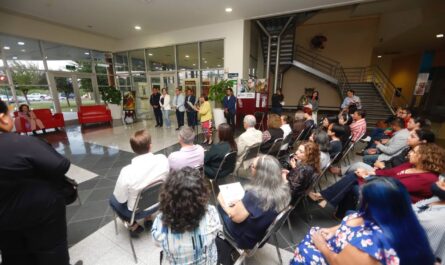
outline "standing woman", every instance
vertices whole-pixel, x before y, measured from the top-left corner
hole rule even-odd
[[[0,248],[3,264],[69,265],[69,257],[67,239],[66,209],[64,196],[61,191],[61,185],[70,166],[70,161],[55,151],[51,146],[37,138],[21,136],[14,133],[10,133],[13,127],[13,123],[6,104],[0,100],[0,233]]]
[[[171,109],[170,101],[170,97],[168,93],[166,88],[163,88],[162,90],[162,94],[160,98],[160,104],[162,111],[163,116],[165,119],[165,123],[167,128],[170,128],[171,124],[170,120],[169,113]]]
[[[312,94],[311,98],[309,98],[309,102],[312,106],[312,117],[316,124],[317,124],[317,115],[319,107],[319,93],[318,91],[314,91]]]
[[[284,97],[281,91],[282,90],[277,90],[275,94],[272,95],[272,113],[274,113],[280,115],[281,115],[282,111],[282,109],[284,101]]]
[[[40,129],[41,130],[45,133],[46,133],[45,128],[41,120],[37,118],[33,111],[30,110],[28,105],[27,104],[23,104],[19,106],[18,118],[15,121],[16,128],[20,128],[21,124],[20,122],[20,118],[26,119],[25,120],[25,126],[27,130],[31,130],[34,135],[37,135],[36,130]]]
[[[195,107],[195,110],[198,111],[198,115],[199,115],[202,128],[205,138],[205,140],[201,143],[211,145],[213,141],[212,138],[212,111],[210,103],[208,101],[208,96],[204,95],[200,95],[202,96],[199,99],[200,105],[199,107]]]

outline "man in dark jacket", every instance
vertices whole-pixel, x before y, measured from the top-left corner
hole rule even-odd
[[[224,113],[227,120],[227,123],[233,128],[235,128],[235,124],[236,104],[236,98],[233,94],[233,90],[231,88],[227,88],[229,89],[226,89],[226,95],[223,100],[224,109]]]
[[[185,99],[185,107],[187,115],[187,122],[188,126],[193,128],[194,129],[197,124],[197,112],[191,107],[194,106],[196,103],[196,98],[193,94],[193,93],[192,89],[188,88],[186,91],[186,95],[187,95]]]
[[[154,127],[162,127],[163,125],[162,113],[159,102],[160,102],[160,98],[161,94],[159,93],[158,88],[153,88],[153,92],[151,96],[150,97],[150,103],[153,108],[154,113],[156,122],[156,126]]]

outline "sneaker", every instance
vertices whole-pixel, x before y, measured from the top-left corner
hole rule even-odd
[[[74,265],[83,265],[83,261],[82,260],[78,260]]]
[[[360,141],[365,142],[370,142],[371,141],[371,137],[369,136],[367,136],[367,137],[360,140]]]
[[[144,228],[148,230],[150,230],[153,224],[153,220],[145,220],[144,223]]]

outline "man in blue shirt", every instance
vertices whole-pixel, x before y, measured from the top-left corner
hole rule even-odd
[[[235,126],[235,122],[236,106],[236,98],[237,97],[233,96],[233,91],[231,88],[227,88],[229,89],[226,89],[226,95],[223,100],[224,110],[225,116],[227,120],[227,122],[234,130]]]
[[[173,105],[176,109],[176,115],[178,126],[175,130],[179,130],[184,124],[185,101],[185,97],[183,93],[182,92],[182,88],[176,88],[175,93],[175,95],[173,99]]]

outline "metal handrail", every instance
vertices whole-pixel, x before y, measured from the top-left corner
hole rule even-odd
[[[395,109],[399,106],[403,106],[404,107],[408,106],[408,100],[402,95],[395,97],[397,91],[396,86],[392,83],[387,75],[383,72],[379,66],[372,66],[364,67],[346,68],[344,69],[348,79],[353,83],[356,82],[366,82],[373,83],[378,90],[393,113]]]

